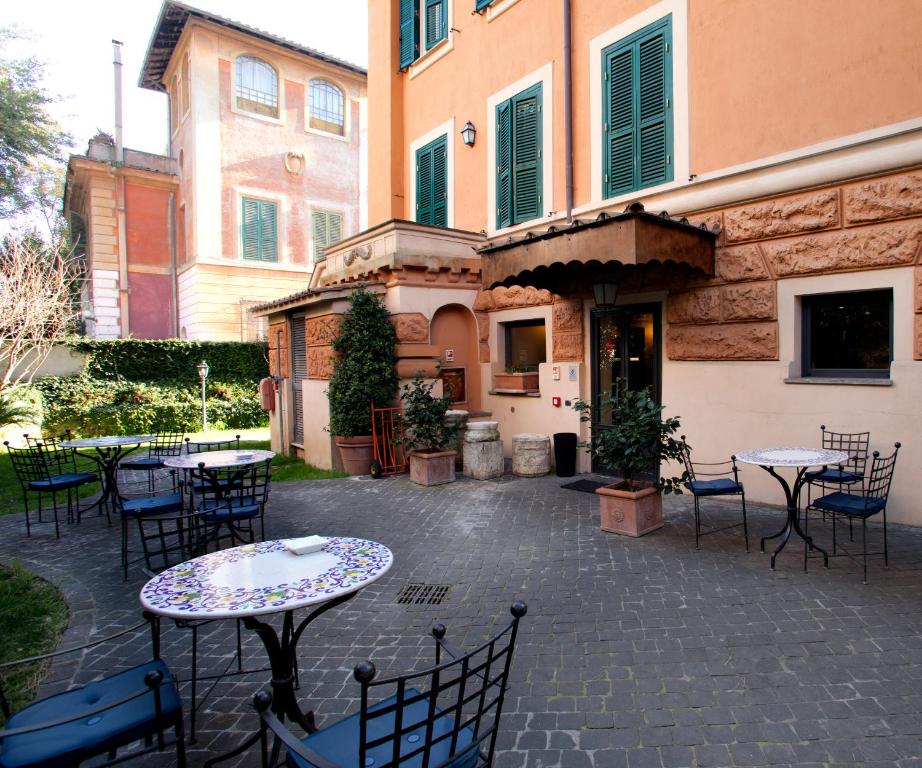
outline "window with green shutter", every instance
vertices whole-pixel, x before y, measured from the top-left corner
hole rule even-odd
[[[539,217],[543,211],[542,168],[543,149],[542,144],[542,84],[537,84],[496,106],[496,223],[497,229],[530,220]]]
[[[611,197],[673,180],[673,148],[671,16],[667,16],[602,51],[603,83],[603,197]]]
[[[312,236],[312,260],[314,264],[325,257],[325,252],[327,248],[339,242],[343,237],[343,216],[339,213],[312,209],[311,214]]]
[[[475,10],[480,11],[484,9],[490,5],[494,0],[475,0]]]
[[[242,198],[242,255],[243,259],[274,262],[278,260],[277,227],[277,203],[267,201]]]
[[[399,0],[399,45],[400,67],[405,68],[411,65],[419,56],[419,0]]]
[[[437,43],[447,37],[447,6],[448,0],[424,0],[425,6],[425,25],[426,29],[425,38],[425,46],[427,50],[431,48]]]
[[[447,135],[443,135],[420,149],[416,153],[416,222],[441,226],[448,226],[447,213],[448,174],[447,167]]]

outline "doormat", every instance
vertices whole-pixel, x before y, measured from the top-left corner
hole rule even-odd
[[[561,485],[560,488],[565,489],[593,493],[599,488],[610,483],[583,479],[575,481]]]

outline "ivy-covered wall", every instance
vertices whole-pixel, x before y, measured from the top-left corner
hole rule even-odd
[[[44,416],[42,429],[45,434],[59,434],[68,429],[81,436],[93,436],[173,431],[194,432],[201,430],[201,396],[197,365],[203,358],[209,365],[206,396],[209,425],[211,429],[243,429],[264,426],[268,420],[260,407],[257,386],[260,379],[269,375],[265,343],[209,342],[188,342],[176,340],[129,340],[79,341],[72,344],[74,350],[87,356],[84,370],[76,376],[46,378],[36,381],[34,386],[42,395]]]

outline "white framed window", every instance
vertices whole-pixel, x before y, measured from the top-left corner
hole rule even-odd
[[[277,70],[269,63],[252,55],[243,54],[236,56],[235,67],[235,106],[237,110],[275,119],[279,119],[279,79]]]
[[[326,249],[342,240],[344,233],[344,219],[343,212],[312,208],[311,213],[311,262],[313,266],[326,257]]]
[[[316,78],[309,81],[308,92],[308,125],[311,129],[341,137],[345,135],[345,99],[343,90],[333,83],[324,79]]]
[[[455,200],[454,187],[454,149],[456,137],[454,117],[410,142],[409,161],[411,165],[410,170],[410,217],[416,221],[420,220],[419,212],[440,207],[435,205],[431,198],[426,205],[425,195],[444,194],[444,218],[440,211],[437,220],[424,215],[422,223],[433,223],[451,228],[455,226],[454,205]],[[429,190],[421,189],[421,180],[427,174],[421,174],[418,165],[421,155],[426,148],[438,143],[441,138],[445,140],[444,168],[438,168],[440,178],[444,178],[444,183],[431,184]],[[431,179],[436,179],[435,168],[431,168]]]

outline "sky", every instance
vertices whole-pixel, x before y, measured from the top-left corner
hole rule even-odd
[[[111,39],[121,40],[123,47],[124,146],[161,155],[167,147],[167,98],[162,94],[136,87],[143,59],[162,4],[161,0],[27,0],[18,3],[2,0],[0,26],[14,26],[31,38],[9,51],[14,55],[33,55],[45,64],[44,90],[61,100],[53,105],[52,114],[74,138],[74,152],[85,153],[88,140],[99,130],[114,133],[114,94]],[[246,0],[184,0],[188,4],[237,21],[362,66],[367,66],[367,0]]]

